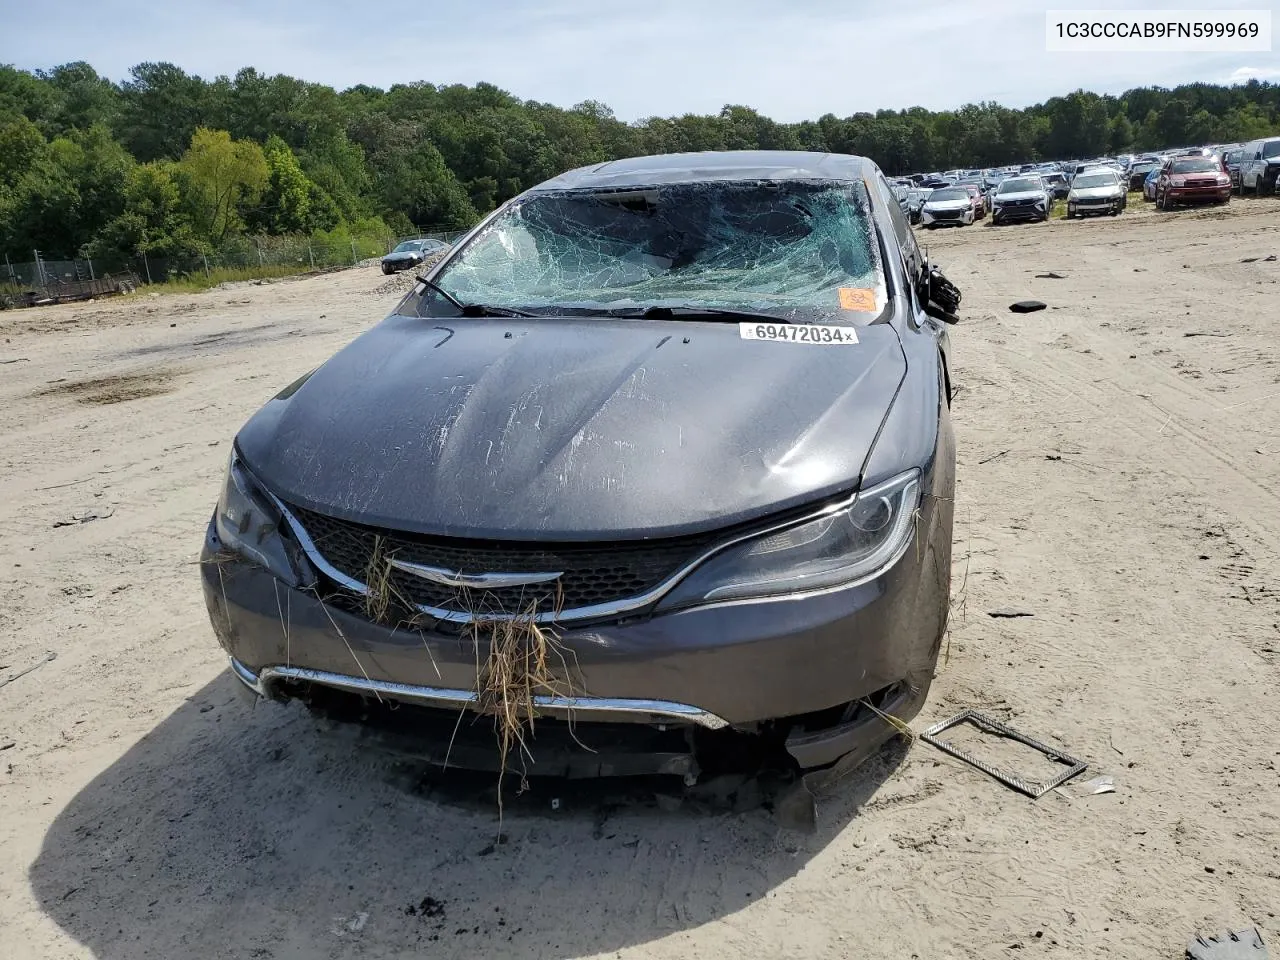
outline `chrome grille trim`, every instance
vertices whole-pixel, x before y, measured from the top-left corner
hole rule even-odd
[[[313,683],[351,692],[445,708],[474,709],[479,699],[475,691],[419,686],[350,676],[292,666],[267,666],[257,673],[231,656],[230,666],[237,679],[260,696],[271,699],[279,682],[289,680]],[[605,719],[639,722],[652,722],[657,720],[685,722],[713,730],[730,726],[723,718],[695,706],[661,700],[578,697],[534,695],[534,706],[551,714],[580,715],[595,715]]]
[[[533,622],[546,623],[586,620],[607,619],[640,610],[658,601],[698,566],[721,551],[750,539],[769,535],[850,507],[857,498],[855,493],[828,504],[820,509],[774,524],[745,532],[714,544],[693,557],[649,591],[614,602],[535,613],[531,618]],[[370,591],[366,584],[343,573],[326,560],[302,524],[281,499],[259,484],[260,488],[278,509],[307,557],[315,567],[329,579],[351,592],[366,597]],[[480,619],[487,621],[526,619],[527,614],[484,614],[478,617],[471,611],[455,611],[423,605],[414,605],[418,611],[438,621],[456,624],[468,624]]]

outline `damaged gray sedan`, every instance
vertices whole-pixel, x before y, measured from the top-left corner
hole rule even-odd
[[[835,776],[865,759],[921,708],[930,685],[949,610],[955,451],[951,424],[947,324],[955,322],[960,293],[922,253],[884,175],[865,158],[812,153],[727,152],[642,157],[573,170],[508,201],[459,242],[385,319],[266,404],[240,431],[202,553],[203,590],[216,634],[245,690],[387,731],[437,764],[550,775],[673,774],[688,783],[725,771]]]

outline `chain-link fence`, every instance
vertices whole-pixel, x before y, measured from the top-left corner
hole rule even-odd
[[[241,238],[214,254],[173,257],[140,256],[129,258],[46,260],[35,250],[31,262],[13,263],[7,256],[0,268],[0,307],[30,306],[130,292],[141,285],[195,279],[205,283],[348,268],[382,257],[403,241],[430,238],[453,244],[465,231],[423,232],[405,236],[359,237],[335,239],[281,237]]]

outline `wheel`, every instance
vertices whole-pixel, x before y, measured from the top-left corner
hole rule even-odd
[[[1077,215],[1075,211],[1069,208],[1068,209],[1065,215],[1065,219],[1074,219]]]
[[[389,265],[383,264],[381,267],[382,273],[385,275],[390,275],[393,271]]]

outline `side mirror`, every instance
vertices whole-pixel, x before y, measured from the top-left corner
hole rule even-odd
[[[929,265],[926,259],[926,264],[921,273],[917,292],[927,315],[948,324],[955,324],[959,322],[959,318],[956,314],[961,301],[961,291],[949,281],[937,266]]]

